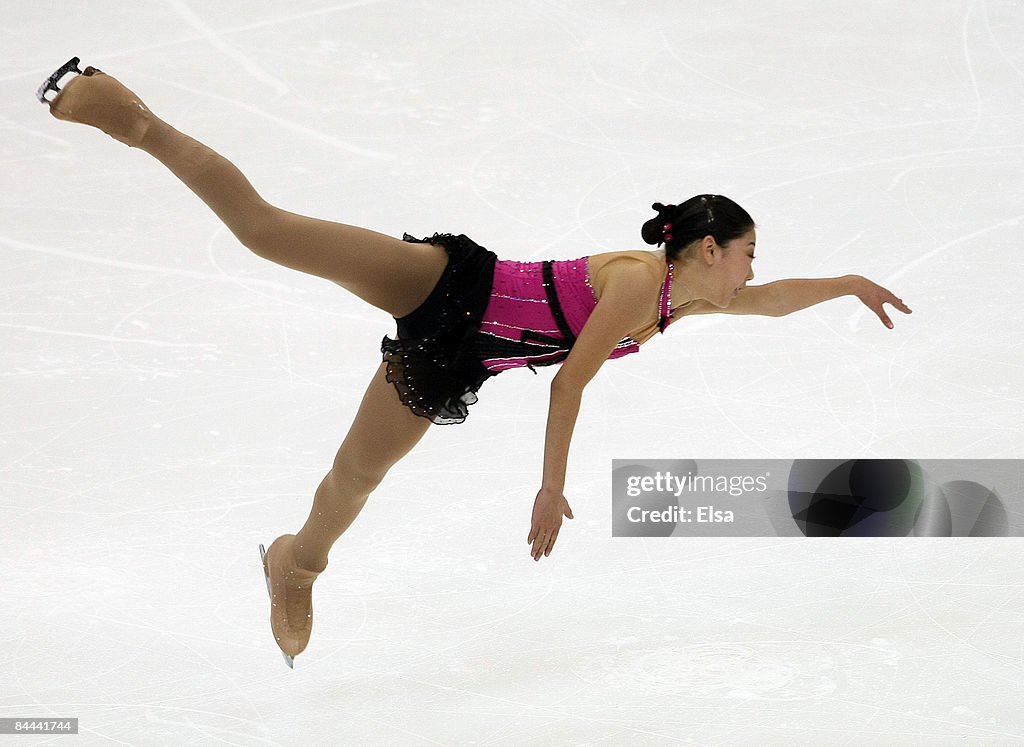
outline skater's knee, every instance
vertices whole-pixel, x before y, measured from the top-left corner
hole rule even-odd
[[[262,258],[274,260],[279,252],[278,248],[281,243],[283,216],[284,211],[269,204],[261,201],[245,211],[244,218],[231,227],[234,234],[241,243]]]
[[[353,458],[346,455],[339,454],[334,461],[331,472],[331,480],[341,493],[363,496],[369,495],[380,484],[387,472],[387,468],[367,462],[367,460]]]

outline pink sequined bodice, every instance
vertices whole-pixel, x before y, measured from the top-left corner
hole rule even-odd
[[[495,266],[491,296],[477,336],[477,345],[484,367],[495,373],[513,368],[549,365],[562,362],[596,306],[598,299],[590,282],[587,257],[579,259],[549,262],[498,261]],[[668,294],[672,269],[669,265],[660,300],[660,329],[664,329],[670,321]],[[628,336],[622,340],[609,355],[610,360],[639,351],[639,343]],[[552,280],[556,303],[552,308],[550,291],[545,285],[545,264],[550,266],[548,277]]]

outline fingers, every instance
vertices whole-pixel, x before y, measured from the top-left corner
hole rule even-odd
[[[535,561],[539,561],[542,556],[546,557],[550,555],[559,531],[556,531],[550,535],[544,534],[541,535],[531,551],[531,554]]]
[[[541,530],[539,526],[533,526],[528,538],[528,544],[532,545],[530,553],[535,560],[539,560],[543,548],[546,544],[547,536],[547,532]]]
[[[544,556],[549,556],[559,533],[559,529],[556,529],[550,538],[544,551]]]
[[[530,540],[533,546],[530,553],[536,562],[543,556],[549,556],[559,533],[559,529],[556,528],[553,532],[541,532],[535,535],[535,540]]]
[[[888,292],[888,296],[882,299],[873,309],[885,326],[891,330],[895,326],[885,312],[883,304],[888,303],[903,313],[907,314],[911,314],[912,310],[900,299],[896,297],[892,294]]]
[[[890,291],[886,291],[882,299],[881,303],[888,303],[904,313],[912,313],[912,310],[905,304],[903,300],[897,297]]]
[[[548,545],[548,535],[541,533],[533,544],[531,551],[531,555],[535,561],[539,561],[540,557],[547,554],[545,551]]]

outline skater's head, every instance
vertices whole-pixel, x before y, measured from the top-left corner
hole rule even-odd
[[[652,206],[659,214],[642,225],[642,236],[648,244],[665,245],[666,257],[675,264],[682,283],[693,298],[701,298],[721,308],[728,306],[754,276],[752,265],[756,243],[755,223],[747,211],[728,198],[717,195],[698,195],[681,204],[667,206],[657,203]]]
[[[710,236],[718,246],[727,249],[731,243],[747,238],[755,228],[755,223],[747,211],[729,198],[719,195],[697,195],[678,205],[664,205],[655,202],[652,208],[657,211],[657,216],[645,222],[641,231],[644,242],[653,245],[664,244],[667,258],[676,262],[684,258],[688,251],[695,250],[703,239]]]

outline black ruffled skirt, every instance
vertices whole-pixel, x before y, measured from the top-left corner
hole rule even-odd
[[[448,255],[448,264],[430,296],[415,311],[397,320],[398,340],[384,336],[381,347],[388,381],[394,385],[403,403],[417,415],[430,419],[434,424],[454,424],[463,422],[468,414],[468,406],[478,402],[477,392],[485,380],[495,375],[483,366],[476,352],[475,338],[490,297],[497,256],[463,235],[437,234],[427,239],[417,239],[405,234],[404,241],[441,245]]]

